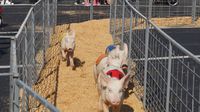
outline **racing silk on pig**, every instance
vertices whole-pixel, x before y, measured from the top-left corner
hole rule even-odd
[[[98,65],[101,61],[102,59],[106,57],[106,55],[105,54],[101,54],[97,59],[96,61],[96,65]]]
[[[116,69],[112,70],[111,70],[106,73],[108,75],[113,78],[117,78],[119,80],[124,76],[122,72]]]
[[[109,66],[109,67],[105,69],[105,72],[109,77],[118,79],[119,80],[124,77],[124,73],[123,72],[120,68],[113,66]]]

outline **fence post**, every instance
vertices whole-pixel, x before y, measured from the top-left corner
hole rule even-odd
[[[16,81],[18,78],[19,77],[17,65],[17,61],[16,46],[16,38],[13,39],[12,37],[11,41],[10,56],[10,71],[12,74],[10,77],[10,82],[11,80],[10,85],[11,83],[10,88],[10,96],[11,94],[10,98],[11,102],[10,100],[10,112],[19,112],[19,89],[17,85],[16,86]]]
[[[45,56],[47,46],[46,45],[46,32],[45,19],[46,15],[45,17],[45,0],[43,0],[42,5],[43,9],[43,13],[42,11],[43,15],[42,19],[44,20],[42,20],[43,26],[43,47],[44,45],[43,50],[43,64],[45,64],[46,63]]]
[[[169,46],[169,54],[168,59],[169,57],[168,62],[168,71],[167,84],[167,90],[166,103],[166,112],[169,112],[169,106],[170,92],[170,88],[171,84],[170,86],[171,80],[171,70],[172,66],[171,68],[172,60],[172,46],[170,41]]]
[[[136,13],[135,18],[135,26],[139,25],[138,24],[138,17]],[[139,12],[139,0],[136,0],[136,8]]]
[[[197,5],[196,7],[197,3],[197,0],[192,0],[192,23],[194,23],[196,19],[196,9]]]
[[[32,19],[31,27],[32,31],[31,29],[31,36],[33,39],[32,44],[33,46],[32,51],[33,49],[33,54],[31,54],[35,57],[36,54],[35,49],[35,20],[34,11],[34,7],[31,13],[31,21]],[[33,58],[33,63],[35,66],[35,58]]]
[[[117,0],[114,0],[114,4],[115,2],[114,7],[114,30],[112,38],[113,36],[113,40],[116,36],[116,22],[117,10]]]
[[[147,89],[146,91],[147,87],[147,74],[148,60],[148,53],[149,39],[149,25],[148,20],[146,20],[146,24],[145,39],[145,59],[144,74],[144,99],[143,100],[144,108],[146,108],[146,93]]]
[[[51,28],[50,23],[50,9],[49,2],[51,1],[47,0],[47,4],[46,7],[47,5],[47,10],[45,10],[47,14],[47,18],[44,19],[47,19],[47,29],[48,27],[47,32],[48,34],[46,39],[45,37],[46,43],[46,45],[50,45],[49,44],[49,39],[51,31],[50,28],[51,30],[50,26]],[[47,47],[49,46],[45,46]]]
[[[150,20],[152,16],[152,8],[153,0],[149,0],[148,15],[148,19]]]
[[[122,9],[123,7],[122,12],[122,30],[121,41],[122,39],[121,44],[121,48],[123,48],[124,37],[124,33],[125,21],[125,0],[123,0],[123,2]]]
[[[91,1],[90,10],[90,20],[94,19],[93,18],[93,11],[94,7],[93,9],[93,3],[94,1],[93,0]]]
[[[144,74],[144,99],[143,100],[144,108],[146,108],[146,99],[147,85],[147,75],[148,61],[148,54],[149,40],[149,30],[150,32],[149,19],[151,18],[152,2],[154,1],[150,0],[149,1],[149,6],[148,17],[146,21],[146,25],[145,38],[145,59]]]
[[[55,0],[55,13],[54,18],[55,16],[55,22],[54,20],[55,24],[54,29],[56,27],[57,23],[57,0]],[[54,33],[55,33],[55,32],[54,31]]]
[[[133,13],[131,9],[131,11],[130,14],[131,12],[130,17],[130,28],[129,41],[129,53],[128,51],[129,55],[128,54],[129,58],[131,57],[131,53],[132,41],[132,31],[133,17]]]
[[[110,14],[109,12],[110,16],[110,33],[113,34],[112,29],[113,31],[112,24],[113,26],[112,19],[112,4],[108,5],[110,6]]]

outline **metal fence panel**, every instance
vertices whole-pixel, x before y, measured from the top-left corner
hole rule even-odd
[[[32,90],[30,88],[35,84],[39,77],[39,75],[41,71],[44,66],[45,60],[45,54],[47,49],[49,45],[50,37],[56,24],[54,17],[55,16],[56,0],[50,0],[52,1],[47,0],[43,1],[44,0],[40,0],[35,4],[32,7],[29,11],[19,30],[15,36],[15,38],[12,38],[11,43],[11,71],[9,71],[13,74],[10,79],[10,110],[11,112],[22,111],[48,111],[46,110],[53,111],[58,111],[57,109],[55,110],[51,108],[55,108],[44,99],[40,99],[42,98]],[[44,108],[37,110],[38,106],[43,105]],[[18,98],[19,96],[20,100]]]
[[[135,8],[133,3],[124,0],[125,4],[121,1],[122,2],[117,1],[122,8],[115,12],[115,8],[119,6],[111,4],[111,10],[113,14],[111,16],[111,33],[115,36],[122,36],[121,40],[129,45],[129,57],[133,59],[136,63],[136,70],[135,83],[139,84],[141,92],[137,94],[139,98],[143,99],[144,106],[146,111],[157,112],[178,112],[176,111],[185,112],[195,112],[200,111],[200,75],[200,70],[198,69],[200,66],[200,59],[187,50],[174,40],[156,25],[150,20],[144,16]],[[121,22],[115,21],[115,19],[123,20]]]

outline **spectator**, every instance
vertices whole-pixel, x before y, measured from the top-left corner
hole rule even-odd
[[[85,0],[84,3],[85,6],[90,6],[89,0]]]
[[[100,5],[99,0],[94,0],[93,5],[95,6]]]

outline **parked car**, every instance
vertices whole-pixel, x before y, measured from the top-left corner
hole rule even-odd
[[[2,15],[4,11],[2,6],[0,6],[0,26],[2,26],[3,22],[3,20]]]
[[[171,6],[175,6],[178,5],[179,1],[180,0],[153,0],[154,3],[162,3],[167,4]]]

